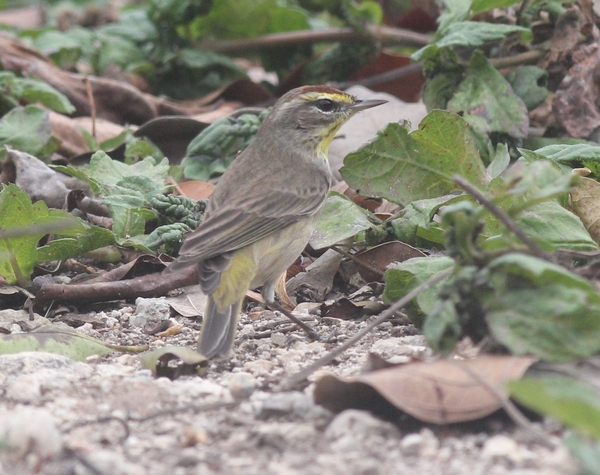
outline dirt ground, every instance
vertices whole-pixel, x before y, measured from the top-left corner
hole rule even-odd
[[[384,422],[365,411],[347,410],[335,415],[312,402],[313,383],[299,390],[277,392],[273,390],[283,378],[296,372],[364,327],[374,316],[359,322],[304,316],[322,334],[337,333],[336,340],[325,343],[306,340],[300,331],[281,333],[278,329],[290,327],[286,319],[269,311],[254,311],[242,315],[233,359],[210,364],[204,377],[186,376],[173,380],[153,377],[150,370],[143,369],[138,355],[115,353],[78,362],[50,353],[22,353],[0,356],[0,475],[201,475],[224,474],[380,475],[389,474],[450,475],[556,475],[574,473],[576,465],[561,442],[561,426],[549,420],[534,423],[547,434],[547,443],[534,442],[528,433],[500,414],[476,423],[444,426]],[[169,315],[171,325],[181,325],[180,333],[167,337],[149,336],[139,325],[135,305],[122,305],[83,315],[65,315],[58,319],[86,322],[77,329],[106,342],[122,344],[148,344],[152,349],[168,345],[195,347],[199,326],[193,319]],[[355,375],[364,367],[369,351],[395,363],[430,355],[421,336],[412,325],[386,322],[311,378],[312,382],[326,371],[341,375]],[[17,320],[29,320],[24,312],[0,311],[0,323],[10,331],[23,331]]]

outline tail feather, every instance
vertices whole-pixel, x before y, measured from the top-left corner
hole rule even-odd
[[[220,312],[211,295],[209,297],[205,308],[202,327],[198,342],[198,349],[199,353],[210,359],[215,358],[226,358],[229,354],[233,347],[237,326],[239,314],[243,299],[225,308],[224,312]]]

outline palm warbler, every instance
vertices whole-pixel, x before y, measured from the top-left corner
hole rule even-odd
[[[252,142],[235,160],[220,179],[212,195],[202,223],[186,237],[177,260],[170,265],[171,272],[190,265],[198,265],[201,289],[208,295],[198,347],[199,352],[209,358],[226,358],[232,349],[240,310],[247,290],[262,286],[262,295],[268,305],[276,308],[274,290],[277,279],[303,251],[312,233],[314,224],[327,196],[331,181],[331,175],[327,158],[329,146],[340,127],[357,112],[387,102],[380,100],[361,101],[343,92],[327,86],[305,86],[291,91],[282,96],[265,119]]]

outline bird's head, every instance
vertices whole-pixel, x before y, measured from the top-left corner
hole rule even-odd
[[[349,94],[328,86],[304,86],[290,91],[280,98],[265,121],[270,123],[266,129],[281,132],[281,138],[306,147],[315,147],[319,153],[327,153],[329,146],[335,135],[343,124],[359,111],[386,103],[386,100],[359,100]]]

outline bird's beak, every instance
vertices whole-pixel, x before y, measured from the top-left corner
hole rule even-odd
[[[388,102],[387,100],[379,100],[376,99],[372,100],[358,100],[349,108],[354,112],[356,112],[374,107],[384,104]]]

